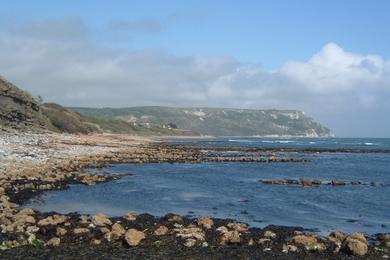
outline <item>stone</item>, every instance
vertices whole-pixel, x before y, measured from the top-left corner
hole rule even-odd
[[[304,246],[307,250],[311,251],[320,250],[325,250],[326,248],[324,244],[319,242],[318,241],[316,237],[308,235],[297,235],[292,238],[290,242],[291,243],[295,245],[299,245]]]
[[[216,229],[216,230],[221,233],[225,233],[229,231],[227,227],[223,226],[221,226]]]
[[[101,233],[105,234],[111,232],[109,231],[111,230],[106,227],[102,227],[99,229]]]
[[[142,240],[146,238],[145,234],[141,231],[139,231],[135,229],[129,229],[125,234],[125,240],[129,246],[137,246]]]
[[[139,214],[136,212],[129,212],[125,214],[124,217],[126,220],[132,221],[136,220],[136,219]]]
[[[202,226],[207,229],[213,228],[211,227],[214,225],[214,221],[211,218],[207,217],[201,217],[197,219],[197,224],[200,226]]]
[[[273,232],[268,230],[266,231],[265,232],[263,236],[266,238],[272,239],[276,238],[277,235]]]
[[[157,228],[154,232],[154,234],[158,236],[165,235],[169,232],[169,229],[165,226],[161,226]]]
[[[60,238],[56,237],[51,238],[49,241],[47,241],[46,245],[48,246],[55,247],[59,246],[61,241]]]
[[[175,235],[178,237],[180,237],[185,239],[188,238],[193,238],[197,240],[204,241],[205,239],[205,235],[204,231],[200,228],[195,226],[190,226],[186,227],[182,227],[174,229],[174,232],[178,233]]]
[[[91,241],[91,245],[100,245],[101,244],[101,240],[97,239],[92,239]]]
[[[313,184],[313,182],[311,180],[307,179],[301,179],[301,184],[306,187],[308,186],[312,186]]]
[[[101,213],[98,214],[92,217],[92,223],[96,226],[102,226],[111,225],[112,223],[110,219],[105,215]]]
[[[264,244],[271,241],[271,239],[267,238],[260,238],[258,241],[259,244]]]
[[[244,232],[248,231],[248,227],[247,224],[241,223],[231,222],[233,223],[229,223],[228,222],[227,227],[230,229],[240,232]]]
[[[87,228],[75,228],[73,231],[74,234],[83,234],[88,233],[91,231]]]
[[[223,234],[221,238],[221,245],[232,244],[236,244],[241,243],[241,237],[240,233],[236,230],[232,230],[234,231],[229,231]]]
[[[346,185],[345,181],[339,180],[332,180],[331,183],[333,186],[339,186]]]
[[[170,222],[181,222],[179,223],[183,222],[183,218],[181,216],[173,214],[169,214],[165,216],[165,219]]]
[[[368,243],[365,237],[362,233],[354,233],[346,237],[342,244],[341,249],[343,252],[356,256],[363,256],[367,254],[368,250]]]
[[[186,247],[192,247],[196,245],[196,240],[191,238],[189,239],[187,239],[184,244]]]
[[[53,215],[39,221],[38,224],[38,225],[43,226],[52,225],[56,225],[64,223],[67,219],[67,217],[63,215],[59,215],[55,214],[57,215]]]
[[[67,232],[67,230],[63,228],[59,227],[57,227],[56,231],[56,235],[59,236],[64,236]]]
[[[112,230],[111,232],[118,236],[119,237],[120,237],[124,234],[125,234],[126,231],[121,224],[117,223],[116,222],[113,226],[112,224]]]
[[[318,179],[314,179],[312,182],[313,185],[321,185],[322,183],[322,181]]]

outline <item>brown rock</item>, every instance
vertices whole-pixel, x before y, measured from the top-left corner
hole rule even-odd
[[[325,250],[326,248],[324,244],[319,242],[318,241],[316,237],[308,235],[296,235],[298,236],[295,236],[291,239],[290,243],[297,245],[301,245],[305,247],[306,249],[311,251],[316,250]]]
[[[110,219],[105,215],[101,213],[98,214],[92,217],[92,223],[96,226],[100,226],[111,225],[112,223]]]
[[[241,236],[239,232],[235,230],[231,231],[229,231],[223,234],[221,238],[221,245],[230,244],[234,244],[241,243]]]
[[[73,231],[74,234],[83,234],[88,233],[91,231],[87,228],[75,228]]]
[[[331,183],[333,186],[337,186],[346,185],[345,181],[339,180],[332,180]]]
[[[110,232],[112,232],[118,236],[120,237],[124,234],[125,234],[126,231],[121,224],[117,223],[115,223],[112,227],[112,231]]]
[[[170,222],[183,222],[183,218],[181,216],[173,214],[169,214],[165,216],[165,219]]]
[[[50,239],[46,244],[48,246],[55,247],[59,246],[61,241],[60,238],[56,237],[54,237]]]
[[[343,241],[341,249],[342,251],[348,253],[346,254],[351,254],[355,256],[363,256],[367,254],[368,250],[368,243],[366,239],[363,234],[359,233],[354,233],[350,235]]]
[[[313,182],[311,180],[307,179],[301,179],[301,184],[306,187],[308,186],[312,186],[313,184]]]
[[[92,239],[91,241],[91,245],[100,245],[101,244],[101,240],[97,239]]]
[[[248,231],[248,227],[247,224],[241,223],[231,222],[233,223],[229,223],[228,222],[227,227],[230,229],[240,232],[244,232]]]
[[[67,230],[63,228],[59,227],[57,227],[56,231],[56,235],[59,236],[64,236],[67,232]]]
[[[206,229],[210,229],[214,224],[214,222],[211,218],[207,217],[201,217],[197,219],[197,224],[200,226],[202,226],[206,228]]]
[[[129,229],[125,234],[125,239],[129,246],[137,246],[144,238],[145,240],[145,234],[141,231],[139,231],[135,229]]]
[[[161,226],[155,230],[154,234],[158,236],[165,235],[169,232],[169,229],[165,226]]]
[[[67,219],[67,217],[63,215],[53,215],[39,221],[38,224],[38,225],[43,226],[52,225],[56,225],[64,223]]]
[[[139,214],[136,212],[129,212],[125,214],[124,217],[126,220],[132,221],[136,220],[136,219]]]

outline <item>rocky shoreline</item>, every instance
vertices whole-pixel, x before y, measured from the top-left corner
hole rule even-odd
[[[31,198],[47,190],[65,189],[71,184],[77,183],[92,185],[122,177],[105,174],[97,175],[85,172],[85,168],[97,168],[117,163],[209,162],[303,163],[309,161],[302,157],[291,157],[284,151],[271,149],[262,151],[240,148],[229,148],[228,154],[219,154],[222,148],[198,148],[187,146],[159,143],[149,139],[118,135],[94,135],[84,136],[49,134],[23,134],[3,133],[0,139],[0,229],[0,258],[5,259],[33,259],[96,258],[100,259],[125,258],[192,258],[199,259],[210,258],[313,259],[348,259],[359,257],[370,259],[389,258],[390,234],[379,234],[372,236],[360,233],[348,234],[336,231],[328,236],[320,236],[298,227],[283,227],[271,226],[264,228],[249,228],[246,224],[224,219],[213,219],[206,217],[192,219],[170,214],[160,218],[145,214],[131,212],[121,217],[108,218],[103,214],[90,216],[73,213],[63,215],[53,212],[39,212],[19,206]]]

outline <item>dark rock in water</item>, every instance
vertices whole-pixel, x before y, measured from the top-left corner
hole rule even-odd
[[[352,181],[351,184],[355,186],[357,185],[361,185],[362,183],[359,181]]]
[[[322,181],[318,179],[316,179],[312,181],[313,185],[321,185],[322,183]]]
[[[300,184],[298,180],[291,179],[287,179],[286,182],[288,184],[292,184],[296,185]]]
[[[339,186],[346,185],[346,182],[342,180],[332,180],[331,183],[333,186]]]
[[[371,182],[371,184],[370,182],[371,186],[378,187],[376,186],[380,186],[380,183],[378,182]]]

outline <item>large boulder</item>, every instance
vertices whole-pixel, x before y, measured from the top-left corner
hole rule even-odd
[[[135,229],[129,229],[125,234],[125,240],[129,246],[137,246],[142,240],[146,238],[145,234],[141,231],[139,231]]]
[[[367,254],[368,250],[368,243],[365,237],[362,233],[354,233],[346,237],[342,244],[341,250],[346,253],[349,254],[356,256],[363,256]]]

